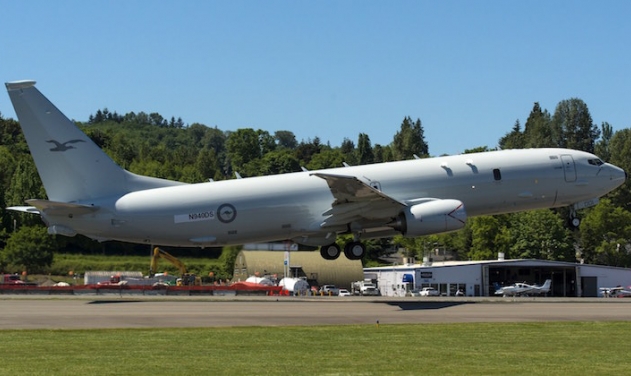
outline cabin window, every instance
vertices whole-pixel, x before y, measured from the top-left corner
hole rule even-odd
[[[496,181],[500,181],[501,179],[501,173],[499,169],[493,169],[493,174],[495,182]]]

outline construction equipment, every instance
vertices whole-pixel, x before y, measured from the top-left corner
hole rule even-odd
[[[179,286],[201,286],[201,278],[193,274],[187,273],[187,270],[184,264],[176,258],[158,247],[154,247],[153,254],[151,260],[149,273],[152,277],[157,270],[158,265],[158,261],[161,257],[166,260],[179,269],[180,274],[181,278],[178,279],[177,284]]]

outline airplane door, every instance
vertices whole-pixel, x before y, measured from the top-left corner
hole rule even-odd
[[[561,158],[563,166],[565,179],[566,182],[575,182],[577,177],[576,174],[575,164],[572,156],[570,155],[561,155]]]

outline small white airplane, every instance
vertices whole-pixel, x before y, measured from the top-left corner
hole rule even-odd
[[[524,292],[529,291],[532,287],[531,285],[524,283],[515,283],[508,286],[496,286],[495,295],[501,295],[505,297],[512,296],[521,296]]]
[[[512,285],[502,287],[497,285],[496,288],[495,295],[501,295],[505,297],[512,296],[527,296],[547,294],[550,290],[551,284],[551,280],[547,279],[543,285],[532,285],[525,283],[516,283]]]
[[[543,285],[534,285],[532,290],[529,292],[527,292],[527,295],[544,295],[548,293],[550,291],[551,287],[551,279],[547,279],[544,283]]]
[[[389,237],[399,234],[413,237],[462,229],[468,217],[574,205],[579,208],[595,205],[599,198],[624,183],[627,174],[622,169],[604,162],[590,153],[566,149],[508,150],[346,167],[192,184],[133,174],[121,168],[38,90],[34,81],[16,81],[5,84],[48,197],[25,201],[30,206],[15,206],[8,209],[41,215],[51,234],[70,236],[81,234],[99,241],[116,240],[152,245],[202,247],[287,240],[304,245],[319,246],[324,259],[334,260],[343,252],[335,242],[338,234],[352,234],[355,239],[344,246],[345,257],[358,260],[366,253],[361,239]]]
[[[627,297],[631,296],[631,290],[625,288],[619,285],[620,286],[612,287],[601,287],[600,290],[603,297]]]

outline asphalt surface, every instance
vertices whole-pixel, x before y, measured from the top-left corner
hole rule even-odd
[[[542,298],[486,299],[482,298],[458,299],[425,298],[373,299],[368,298],[314,297],[309,298],[277,297],[251,298],[121,297],[113,295],[107,296],[74,298],[70,297],[49,298],[45,297],[0,296],[0,330],[13,329],[76,329],[121,328],[198,327],[324,325],[372,324],[434,323],[475,322],[578,321],[631,321],[631,299],[564,299]]]

